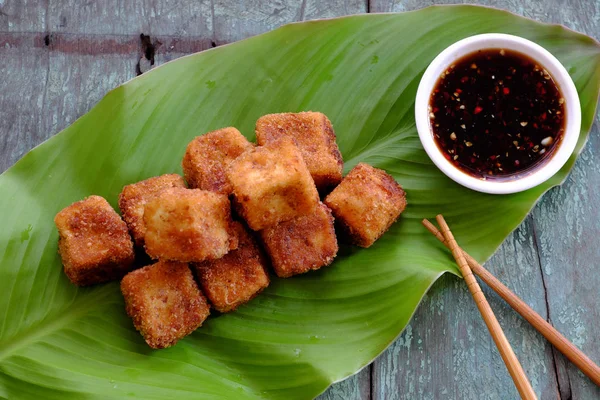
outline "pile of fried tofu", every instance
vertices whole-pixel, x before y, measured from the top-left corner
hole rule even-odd
[[[55,222],[59,232],[59,250],[66,275],[75,285],[86,286],[120,279],[127,312],[151,348],[168,348],[203,324],[211,307],[222,313],[230,312],[253,298],[268,286],[270,268],[278,277],[285,278],[330,265],[338,253],[338,237],[361,247],[370,247],[391,225],[406,207],[405,193],[398,183],[386,172],[363,163],[358,164],[342,179],[343,162],[331,123],[324,114],[315,112],[264,115],[256,123],[256,144],[250,143],[235,127],[223,128],[195,138],[187,145],[182,164],[185,179],[176,174],[158,176],[125,186],[119,196],[118,203],[122,217],[101,196],[92,196],[68,206],[57,214]],[[144,252],[153,260],[152,264],[140,268],[135,258]]]

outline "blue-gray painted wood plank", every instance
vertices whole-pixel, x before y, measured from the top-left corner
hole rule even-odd
[[[547,193],[522,225],[503,244],[485,266],[596,362],[600,364],[600,277],[598,273],[600,220],[597,205],[600,198],[598,156],[600,150],[598,115],[588,143],[564,185]],[[373,399],[499,399],[518,398],[518,394],[464,284],[453,277],[445,277],[435,284],[405,332],[373,365]],[[584,376],[499,298],[484,287],[485,293],[540,399],[600,399],[600,389]],[[549,0],[545,1],[485,0],[480,2],[464,1],[498,7],[545,22],[560,23],[599,39],[600,35],[600,0]],[[433,4],[432,1],[410,0],[388,1],[372,0],[370,12],[407,11]],[[462,1],[441,0],[435,3],[450,4]]]
[[[286,23],[302,20],[367,12],[367,2],[359,0],[336,0],[321,2],[314,0],[273,2],[268,4],[256,0],[243,2],[219,0],[188,1],[184,0],[136,0],[124,2],[116,0],[97,2],[17,0],[0,0],[0,113],[0,172],[8,168],[30,149],[66,127],[86,112],[110,90],[135,76],[137,62],[145,60],[138,36],[142,33],[149,35],[152,41],[160,41],[154,62],[158,65],[180,56],[268,31]],[[351,400],[368,398],[370,394],[370,366],[353,377],[334,386],[323,395],[323,399]]]
[[[6,169],[31,148],[67,126],[88,110],[109,90],[134,76],[139,59],[147,69],[139,39],[141,32],[159,41],[155,61],[157,65],[179,56],[267,31],[288,22],[365,12],[406,11],[430,5],[432,1],[410,0],[381,1],[337,0],[280,0],[271,2],[223,0],[149,0],[86,2],[47,0],[0,0],[0,171]],[[486,266],[594,360],[600,363],[600,301],[599,297],[600,276],[595,273],[600,259],[598,201],[600,197],[599,139],[597,122],[589,143],[565,185],[548,193],[521,227],[511,235]],[[444,277],[432,288],[404,334],[370,367],[329,389],[320,399],[495,399],[516,398],[517,394],[485,327],[462,282],[454,277]],[[600,391],[489,290],[484,290],[541,399],[557,398],[588,399],[600,398]],[[545,1],[487,0],[480,3],[507,9],[541,21],[560,23],[598,38],[600,34],[600,0],[551,0]]]

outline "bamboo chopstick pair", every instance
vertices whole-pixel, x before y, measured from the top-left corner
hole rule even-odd
[[[536,328],[543,336],[572,362],[596,384],[600,386],[600,368],[583,353],[563,336],[551,325],[497,279],[468,254],[459,247],[442,215],[438,215],[436,219],[441,229],[441,233],[432,223],[425,219],[422,221],[424,226],[451,251],[459,267],[464,279],[489,330],[492,337],[521,397],[525,399],[537,399],[529,381],[501,328],[482,291],[471,270],[475,272],[483,281],[495,291],[516,311]]]

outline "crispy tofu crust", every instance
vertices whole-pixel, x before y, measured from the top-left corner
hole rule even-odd
[[[299,149],[310,173],[319,191],[324,192],[340,183],[342,178],[343,160],[336,141],[336,137],[331,123],[325,115],[319,112],[302,112],[300,113],[286,113],[266,115],[257,120],[255,131],[258,145],[265,145],[285,136],[292,138],[295,144]]]
[[[242,153],[254,147],[236,128],[229,127],[207,133],[197,137],[189,143],[182,161],[182,166],[185,178],[190,188],[197,188],[229,195],[233,189],[227,177],[226,169],[230,163]]]
[[[164,191],[146,204],[144,211],[144,223],[146,227],[145,245],[146,251],[150,257],[173,261],[188,262],[199,262],[209,259],[215,259],[221,257],[237,247],[237,238],[233,230],[230,207],[230,203],[226,195],[198,189],[171,188]]]
[[[381,170],[364,163],[360,163],[350,171],[340,184],[326,198],[324,202],[332,211],[335,218],[353,243],[362,247],[369,247],[389,229],[403,211],[407,204],[405,192],[392,176]]]
[[[151,348],[158,349],[169,347],[176,344],[178,340],[191,333],[203,323],[209,315],[209,305],[197,286],[192,274],[187,264],[178,262],[161,261],[134,271],[125,276],[121,283],[121,288],[125,301],[127,314],[132,318],[135,327],[142,335],[147,343]]]
[[[318,269],[324,266],[331,264],[337,254],[338,245],[334,227],[334,219],[328,207],[320,203],[313,214],[297,217],[261,231],[260,234],[266,250],[271,260],[273,268],[277,275],[284,278]]]
[[[176,174],[168,174],[151,178],[125,186],[119,196],[119,207],[124,220],[127,225],[136,245],[140,247],[144,246],[145,226],[143,220],[144,207],[147,202],[155,197],[161,192],[166,189],[175,187],[186,188],[185,183],[182,177]]]
[[[267,262],[257,242],[241,223],[234,222],[239,243],[237,249],[230,252],[220,259],[207,261],[195,264],[198,278],[203,291],[215,309],[223,313],[233,311],[239,306],[251,300],[269,285],[269,278],[266,270]]]
[[[284,138],[263,146],[257,147],[243,154],[232,162],[228,170],[228,176],[233,188],[234,204],[238,213],[244,218],[251,229],[256,231],[313,211],[319,201],[318,193],[308,170],[299,150],[289,138]]]
[[[65,208],[58,213],[54,220],[59,232],[59,253],[63,261],[64,271],[73,284],[85,286],[119,279],[132,269],[134,258],[133,244],[130,237],[125,223],[105,199],[99,196],[90,196]]]

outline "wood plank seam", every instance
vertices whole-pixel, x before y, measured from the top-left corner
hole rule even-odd
[[[51,51],[69,54],[94,55],[113,54],[126,54],[137,53],[143,47],[140,43],[140,35],[109,35],[37,32],[31,33],[0,32],[0,51],[5,48],[16,49],[22,48],[26,49],[37,48],[42,49],[46,48]],[[149,38],[151,44],[160,41],[162,49],[158,52],[192,53],[208,49],[217,46],[211,38],[201,37],[184,37],[169,35],[163,35],[151,37],[141,33]]]
[[[532,212],[531,217],[531,229],[535,251],[537,258],[541,281],[544,293],[544,300],[546,308],[547,322],[553,325],[552,321],[547,288],[544,275],[541,256],[540,257],[541,248],[537,231],[535,218]],[[567,382],[561,382],[561,377],[558,370],[557,357],[563,357],[562,355],[558,354],[555,348],[552,348],[552,368],[556,382],[557,397],[562,400],[572,399],[571,391],[570,378],[567,370]]]
[[[511,0],[507,3],[503,3],[502,7],[511,8],[520,13],[525,13],[531,17],[552,22],[560,22],[568,24],[569,26],[578,30],[594,34],[598,30],[595,30],[596,25],[593,19],[594,13],[594,7],[588,7],[594,1],[574,1],[567,10],[556,10],[556,12],[547,13],[552,10],[551,2],[549,2],[547,6],[541,5],[533,7],[532,2],[519,3]],[[46,69],[45,85],[41,88],[43,81],[39,85],[41,90],[38,93],[43,90],[44,95],[42,117],[39,122],[35,123],[32,127],[34,130],[34,139],[33,141],[29,140],[27,145],[23,152],[27,151],[29,147],[38,144],[34,141],[47,138],[50,134],[55,133],[57,125],[51,123],[51,115],[49,119],[47,114],[52,114],[54,105],[52,104],[53,98],[58,95],[52,89],[48,89],[48,81],[50,78],[50,85],[58,80],[59,76],[56,75],[56,64],[51,64],[40,58],[36,59],[40,61],[33,71],[35,71],[38,79],[44,79],[42,75]],[[412,0],[393,1],[387,0],[378,1],[372,0],[366,0],[366,11],[398,11],[411,9],[416,7],[420,8],[431,3],[430,1],[423,2]],[[571,392],[570,384],[571,380],[567,372],[564,368],[564,365],[560,364],[561,360],[561,355],[554,354],[548,358],[546,364],[548,365],[553,364],[554,372],[555,376],[559,375],[562,370],[563,376],[567,378],[562,380],[564,385],[561,390]],[[48,54],[54,57],[54,63],[58,60],[69,60],[73,65],[75,69],[79,59],[82,59],[82,53],[70,53],[72,56],[67,53],[60,53],[54,48],[46,52],[43,56],[44,58]],[[49,1],[39,2],[39,7],[42,7],[46,9],[45,20],[46,18],[46,29],[41,28],[39,33],[40,39],[43,44],[44,35],[49,35],[49,42],[54,41],[54,36],[63,33],[61,28],[61,32],[57,32],[49,33],[49,25],[48,23],[50,15],[47,11],[49,5]],[[0,25],[9,18],[19,18],[23,19],[24,17],[10,7],[11,0],[8,0],[8,3],[4,2],[2,7],[0,7]],[[223,34],[224,29],[233,31],[235,30],[223,24],[220,27],[215,24],[214,1],[211,1],[213,7],[212,24],[212,31],[211,44],[214,46],[218,40],[217,33]],[[192,36],[186,35],[185,28],[185,20],[184,23],[178,22],[178,23],[171,32],[175,33],[172,37],[174,42],[179,39],[184,40],[191,37],[197,38],[201,36]],[[118,66],[113,65],[111,72],[118,78],[114,81],[117,84],[131,77],[127,75],[133,71],[133,64],[125,70],[120,71]],[[373,382],[374,380],[375,369],[371,364],[369,371],[371,376],[368,379],[365,375],[366,380],[372,380],[368,388],[374,387],[373,391],[371,397],[375,396],[375,389],[379,390],[383,394],[391,395],[391,393],[386,391],[383,387],[385,383],[379,382],[382,386],[378,388],[374,388],[377,383]],[[555,279],[546,275],[546,278],[543,283],[546,297],[550,291],[550,294],[561,291],[555,287]],[[129,35],[134,42],[131,53],[126,53],[124,54],[140,57],[139,33]],[[92,58],[100,62],[104,62],[101,60],[108,60],[105,62],[113,62],[107,57],[103,56],[109,54],[110,46],[107,42],[103,48],[105,52],[103,53],[95,53],[99,56]],[[73,110],[69,109],[65,111],[61,111],[61,119],[78,117],[78,115],[73,114],[73,111],[82,112],[81,105],[79,109],[73,108]],[[28,43],[27,46],[23,45],[17,52],[20,51],[23,56],[19,55],[16,57],[23,57],[25,60],[25,52],[29,52],[27,54],[34,54],[40,50],[31,50],[31,47]],[[574,395],[577,396],[578,390],[581,391],[581,379],[577,376],[573,374]],[[56,16],[56,21],[52,26],[63,28],[67,26],[65,17],[61,15],[62,16]],[[82,27],[86,28],[84,31],[88,30],[86,24],[90,23],[83,20],[83,22],[78,20],[73,23],[69,20],[70,24],[76,31],[77,27]],[[312,5],[307,9],[310,17],[322,15],[322,11],[314,11],[314,3],[308,3]],[[4,42],[0,48],[0,58],[5,57],[7,53],[9,58],[12,56],[10,52],[11,49],[6,50],[4,47]],[[448,298],[451,299],[457,300],[456,295],[447,286],[441,286],[445,292],[449,292]],[[20,152],[22,151],[11,148],[15,143],[20,145],[21,139],[16,140],[11,140],[11,145],[6,148],[7,151]],[[559,313],[562,311],[555,306],[552,309],[554,318],[560,318]],[[538,266],[542,275],[542,279],[545,275],[542,269],[547,267],[540,260]],[[152,0],[149,7],[154,8],[162,2],[159,0]],[[539,237],[535,242],[537,258],[540,258],[540,250],[538,245]],[[8,130],[0,129],[0,135],[9,135],[14,131]],[[68,82],[62,84],[69,85],[66,90],[72,90],[72,85],[79,83],[74,79],[74,83]],[[168,45],[163,45],[159,52],[166,52],[165,54],[170,51]],[[233,37],[241,38],[241,36],[248,34],[242,31],[233,34]],[[17,23],[17,27],[33,25],[35,21],[31,21],[25,25]],[[547,315],[550,316],[550,304],[548,304],[548,299],[546,298]],[[228,0],[216,2],[217,6],[222,8],[222,4],[228,2]],[[249,1],[246,6],[252,7],[257,4],[253,1]],[[148,24],[155,24],[155,21],[151,18],[147,16]],[[402,387],[394,385],[393,389],[397,391],[403,391]],[[481,0],[480,2],[484,4],[492,4],[492,2],[488,0]],[[217,9],[217,19],[224,16],[222,10],[220,15]],[[182,47],[177,47],[171,51],[174,53],[178,53],[178,49],[182,49]],[[2,32],[2,28],[0,28],[0,37],[4,34],[10,33],[7,31]],[[162,35],[157,35],[161,41],[168,36]],[[399,370],[398,376],[402,376],[406,371]],[[395,393],[395,396],[405,396],[406,394]],[[434,361],[435,363],[435,351],[431,352]],[[540,290],[535,290],[536,296],[538,298]],[[412,351],[417,351],[414,343],[412,346]],[[538,357],[536,353],[539,348],[535,348],[534,357]],[[180,10],[172,10],[171,12],[177,14]],[[95,95],[91,96],[93,101],[98,94],[97,92]],[[391,382],[395,382],[392,377],[388,375]],[[445,0],[440,0],[439,2],[444,3],[449,2]],[[230,16],[235,20],[238,16],[233,15]],[[10,80],[14,78],[9,75],[8,82],[10,83]],[[419,327],[419,322],[415,322],[415,327]],[[140,12],[140,10],[132,10],[129,12]],[[52,69],[54,75],[47,73]],[[148,4],[144,2],[143,6],[147,8]],[[95,35],[99,38],[107,35]],[[543,305],[540,304],[539,310],[543,309]],[[593,10],[590,12],[584,13],[585,10]],[[382,357],[393,357],[385,354]],[[82,99],[85,104],[89,100]],[[85,46],[81,46],[79,47],[85,50]],[[40,46],[40,49],[44,50],[44,46]],[[46,105],[46,101],[50,101],[50,104]],[[411,368],[417,365],[415,364],[411,364]],[[115,24],[117,32],[119,27]],[[27,3],[27,0],[23,0],[23,3]],[[32,2],[32,8],[36,2]],[[340,12],[339,8],[336,12],[336,14]],[[60,68],[64,68],[64,66],[60,64]],[[545,264],[549,264],[547,258]],[[61,127],[60,122],[57,128]],[[422,329],[424,325],[422,322],[421,327]],[[588,148],[592,143],[588,143]],[[595,194],[592,190],[590,194]],[[543,206],[538,206],[539,210]],[[551,389],[550,384],[547,389]],[[556,324],[560,325],[559,320]],[[16,34],[14,31],[10,34]],[[9,88],[11,84],[5,87]],[[598,132],[596,124],[596,133]],[[35,133],[36,130],[41,132]],[[274,23],[278,23],[279,19]],[[207,38],[211,35],[207,34]],[[178,37],[180,36],[185,36],[182,38]],[[553,204],[551,200],[549,204]],[[110,89],[108,86],[106,90]],[[427,307],[423,305],[422,308]],[[558,379],[556,384],[558,386]],[[27,86],[28,82],[24,85]],[[329,7],[327,4],[325,7]],[[521,283],[523,279],[521,278]],[[588,326],[588,331],[590,327]]]

